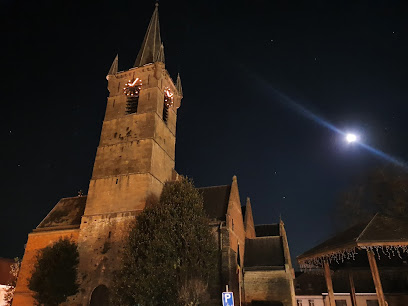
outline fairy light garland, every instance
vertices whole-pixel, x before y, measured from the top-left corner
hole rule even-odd
[[[397,245],[395,246],[371,246],[363,247],[361,248],[371,252],[376,255],[377,255],[378,260],[381,260],[381,256],[380,252],[385,256],[389,258],[397,256],[401,259],[403,259],[402,256],[403,252],[408,254],[408,246],[404,245]]]
[[[341,250],[336,252],[329,253],[324,255],[309,259],[304,260],[299,263],[302,271],[306,271],[319,268],[322,268],[325,261],[330,262],[336,262],[337,264],[342,263],[347,260],[355,260],[355,256],[358,254],[358,250],[365,250],[371,252],[377,256],[380,261],[382,254],[390,259],[393,257],[398,256],[401,260],[404,253],[408,254],[408,246],[404,245],[397,245],[395,246],[364,246],[357,248],[357,247],[346,249]]]

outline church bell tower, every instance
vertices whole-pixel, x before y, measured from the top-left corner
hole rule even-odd
[[[150,199],[159,196],[165,182],[174,179],[177,110],[180,106],[182,95],[181,81],[179,75],[175,84],[165,68],[164,48],[160,36],[158,9],[157,3],[133,68],[123,71],[118,71],[118,55],[114,60],[107,76],[109,93],[99,145],[97,151],[85,209],[81,224],[79,240],[80,264],[79,269],[83,279],[82,294],[84,300],[91,295],[94,289],[99,286],[110,287],[112,272],[116,269],[123,242],[127,234],[129,223],[143,210]]]
[[[99,145],[97,151],[85,212],[85,216],[100,214],[134,211],[144,209],[146,198],[152,195],[158,196],[165,181],[171,180],[174,171],[175,159],[176,126],[177,112],[182,97],[180,78],[178,77],[176,86],[166,70],[164,62],[164,50],[160,35],[158,9],[157,4],[155,9],[142,45],[133,68],[125,71],[118,72],[118,56],[114,61],[107,77],[109,94]]]

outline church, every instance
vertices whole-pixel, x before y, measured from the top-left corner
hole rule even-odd
[[[109,94],[101,133],[87,195],[61,199],[49,213],[29,235],[12,305],[35,305],[32,293],[28,288],[28,279],[34,266],[36,252],[66,236],[77,243],[80,256],[79,270],[80,290],[76,296],[70,297],[66,305],[108,305],[109,291],[123,243],[127,236],[128,226],[145,207],[151,198],[159,196],[165,182],[179,179],[175,168],[175,155],[177,110],[181,105],[183,94],[180,75],[174,82],[165,67],[164,47],[160,35],[158,8],[157,3],[133,68],[121,72],[118,68],[118,55],[114,60],[107,76]],[[254,225],[250,198],[243,203],[240,198],[237,177],[233,176],[231,182],[225,185],[199,188],[204,200],[204,208],[211,221],[209,225],[213,230],[221,256],[219,294],[214,301],[214,305],[221,305],[221,293],[227,286],[234,294],[235,305],[295,305],[294,276],[284,224]]]

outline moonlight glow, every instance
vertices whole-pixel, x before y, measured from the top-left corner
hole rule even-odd
[[[349,133],[347,134],[346,135],[346,140],[348,143],[352,143],[357,141],[357,136],[354,134]]]

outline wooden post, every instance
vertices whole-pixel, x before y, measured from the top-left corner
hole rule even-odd
[[[335,302],[333,286],[331,276],[330,269],[329,265],[327,261],[324,261],[324,269],[325,277],[328,293],[329,302],[329,306],[335,306]]]
[[[355,285],[354,284],[353,273],[350,269],[348,272],[349,276],[350,287],[351,291],[350,295],[351,295],[352,306],[357,306],[356,297]]]
[[[367,254],[373,279],[379,304],[379,306],[386,306],[385,299],[379,274],[378,268],[377,266],[375,257],[373,252],[367,250]]]

